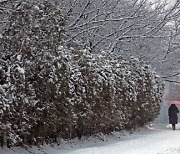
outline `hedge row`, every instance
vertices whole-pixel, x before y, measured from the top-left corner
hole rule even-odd
[[[40,2],[30,1],[24,1],[18,4],[14,5],[9,17],[10,22],[8,27],[4,31],[0,38],[0,122],[0,142],[1,146],[28,145],[35,145],[52,142],[57,142],[58,139],[69,139],[77,137],[92,135],[98,133],[103,133],[107,134],[116,131],[120,131],[124,129],[134,129],[142,126],[153,120],[159,113],[161,98],[162,97],[163,85],[154,71],[145,63],[131,56],[128,60],[119,55],[105,51],[97,54],[93,54],[82,45],[77,45],[73,48],[68,48],[61,42],[65,43],[64,30],[65,18],[53,2],[49,1]]]

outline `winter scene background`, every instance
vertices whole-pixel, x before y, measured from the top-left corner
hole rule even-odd
[[[159,154],[180,153],[180,141],[179,124],[177,124],[177,131],[173,131],[168,121],[168,108],[172,101],[180,102],[180,13],[180,0],[171,1],[127,0],[14,0],[0,0],[0,126],[0,154],[32,153],[61,154],[97,154],[101,153],[108,154],[113,153],[120,154]]]

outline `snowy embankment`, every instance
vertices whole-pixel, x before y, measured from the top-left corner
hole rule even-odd
[[[74,140],[67,144],[67,143],[63,142],[60,147],[56,145],[52,146],[47,145],[38,149],[34,147],[30,149],[27,150],[18,148],[9,149],[5,148],[6,149],[0,149],[0,154],[28,154],[32,153],[37,154],[180,154],[180,123],[177,127],[177,130],[173,131],[169,126],[163,125],[153,125],[147,128],[145,128],[138,132],[132,133],[134,134],[122,133],[124,134],[116,133],[114,135],[108,136],[101,138],[101,140],[97,139],[96,137],[92,139],[82,141]]]

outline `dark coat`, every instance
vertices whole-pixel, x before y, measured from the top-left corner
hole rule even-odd
[[[169,108],[168,112],[169,118],[169,124],[177,124],[178,122],[178,118],[177,113],[179,113],[179,111],[177,107],[177,105],[176,107],[173,103]]]

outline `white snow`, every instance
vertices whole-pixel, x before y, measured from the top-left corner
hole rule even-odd
[[[19,66],[16,68],[19,72],[19,73],[24,74],[25,72],[24,68],[23,68]]]
[[[18,55],[17,57],[18,61],[21,61],[22,55]]]
[[[21,148],[10,148],[12,149],[4,148],[0,148],[0,154],[28,154],[32,153],[37,154],[180,154],[180,124],[177,125],[177,128],[174,132],[169,125],[165,125],[163,124],[159,125],[155,124],[157,125],[152,125],[142,129],[138,132],[131,134],[127,133],[115,133],[109,136],[104,136],[100,139],[96,138],[90,138],[87,140],[80,141],[76,139],[72,140],[70,144],[62,140],[60,145],[45,145],[40,148],[35,148],[35,147],[23,149]]]

